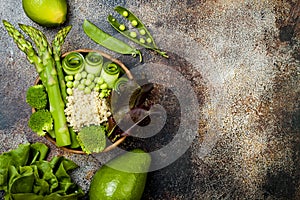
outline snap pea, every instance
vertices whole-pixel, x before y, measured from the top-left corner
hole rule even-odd
[[[159,49],[155,43],[155,42],[152,36],[146,27],[139,18],[132,13],[132,12],[125,8],[121,6],[117,6],[114,10],[122,16],[131,23],[132,27],[137,29],[139,34],[139,38],[135,33],[137,32],[130,31],[128,27],[127,29],[124,24],[120,24],[112,15],[109,15],[107,19],[111,26],[124,36],[136,43],[148,49],[154,50],[155,51],[164,57],[168,58],[168,55],[164,52]]]
[[[134,57],[139,54],[140,59],[140,63],[142,60],[142,56],[140,51],[134,48],[122,41],[116,38],[105,32],[92,23],[86,19],[85,18],[83,25],[83,29],[86,35],[99,45],[101,45],[106,48],[117,53],[124,54],[130,54]]]

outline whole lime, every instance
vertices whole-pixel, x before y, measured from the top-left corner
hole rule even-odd
[[[37,23],[42,26],[48,27],[52,27],[57,26],[64,23],[66,21],[67,9],[67,4],[66,0],[22,0],[22,5],[25,12],[28,17],[33,21]]]
[[[140,200],[142,196],[145,187],[147,176],[147,171],[151,163],[151,156],[143,151],[139,149],[134,150],[126,153],[114,159],[103,166],[95,173],[91,182],[89,193],[89,199],[92,200]],[[118,168],[123,168],[125,171],[116,170]]]

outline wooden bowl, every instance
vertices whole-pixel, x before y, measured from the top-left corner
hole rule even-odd
[[[109,60],[119,65],[124,71],[129,79],[133,79],[133,77],[131,73],[127,67],[120,61],[118,59],[114,58],[108,54],[99,50],[89,49],[79,49],[77,50],[71,51],[63,54],[62,57],[63,58],[70,53],[75,52],[83,53],[96,52],[98,53],[108,60]],[[127,136],[123,136],[110,145],[105,148],[102,152],[107,152],[115,148],[119,145],[125,140]],[[61,149],[65,151],[70,153],[81,154],[86,154],[86,153],[79,149],[73,149],[66,147],[58,147]],[[56,142],[49,134],[46,134],[45,137],[48,140],[57,147]],[[40,79],[41,78],[37,77],[34,83],[34,85],[41,83]],[[34,113],[36,111],[33,107],[32,109],[32,113]]]

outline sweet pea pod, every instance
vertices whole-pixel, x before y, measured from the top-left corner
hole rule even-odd
[[[164,52],[159,49],[155,43],[155,42],[152,36],[146,27],[138,17],[134,15],[131,11],[123,7],[119,6],[115,7],[115,9],[116,13],[117,12],[130,22],[132,27],[134,27],[134,29],[133,30],[129,30],[124,24],[120,24],[112,15],[109,15],[107,19],[111,26],[124,36],[136,43],[148,49],[154,50],[155,51],[164,57],[168,58],[168,55]]]
[[[130,54],[134,57],[139,54],[140,59],[140,63],[142,60],[142,56],[140,51],[134,48],[120,40],[114,37],[100,29],[95,25],[89,21],[85,19],[83,25],[83,27],[85,34],[95,42],[112,51],[122,54]]]

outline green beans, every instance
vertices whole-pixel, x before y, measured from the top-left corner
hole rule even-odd
[[[122,54],[130,54],[135,57],[137,55],[139,55],[140,59],[140,63],[142,60],[142,56],[140,51],[134,48],[120,40],[114,37],[100,29],[95,25],[89,21],[85,19],[83,25],[83,27],[85,34],[95,42],[100,45],[112,51]],[[117,27],[119,28],[121,24]]]
[[[153,38],[152,36],[140,19],[132,13],[132,12],[125,8],[120,6],[116,6],[118,7],[115,7],[115,11],[117,12],[127,20],[128,20],[133,28],[138,30],[137,32],[131,30],[123,24],[121,24],[111,15],[108,16],[108,21],[114,29],[115,29],[124,36],[136,43],[148,49],[154,50],[155,51],[164,57],[168,58],[168,55],[164,52],[159,49],[155,43]],[[139,33],[139,35],[136,34]]]

